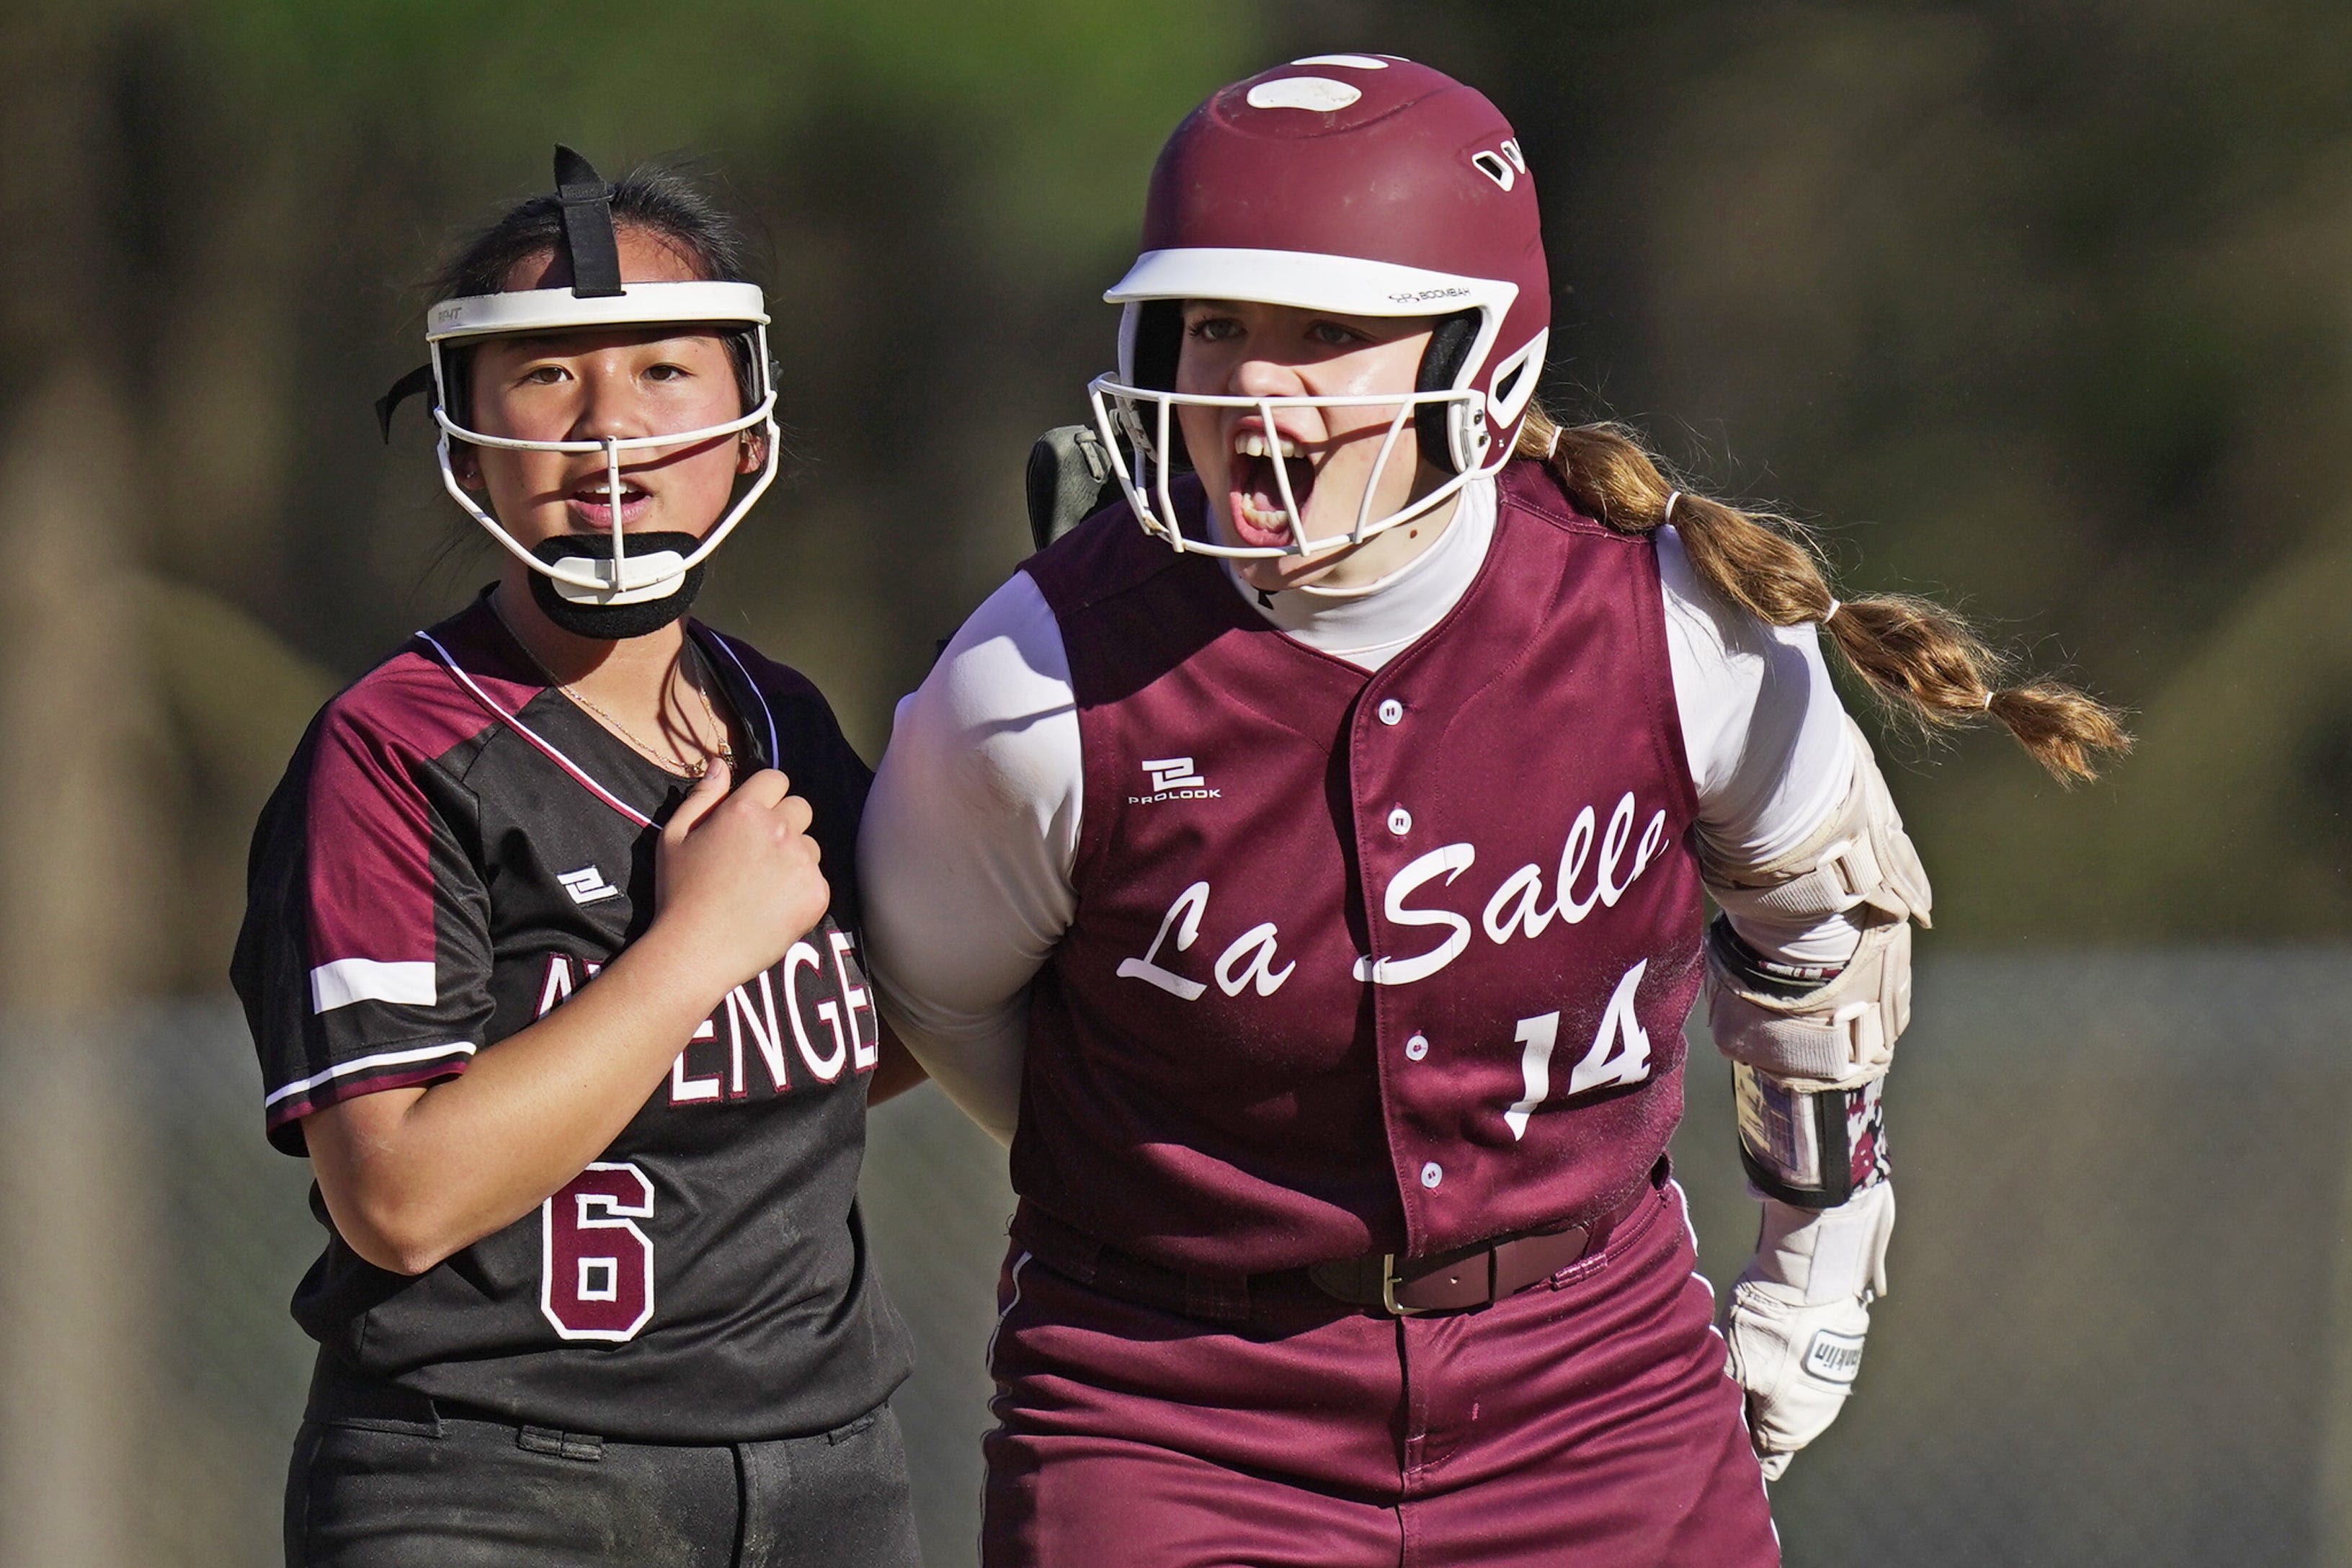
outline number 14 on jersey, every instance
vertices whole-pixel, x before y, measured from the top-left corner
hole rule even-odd
[[[1635,1011],[1634,999],[1648,960],[1636,963],[1621,979],[1604,1012],[1591,1046],[1571,1068],[1562,1099],[1600,1088],[1639,1083],[1650,1076],[1650,1042]],[[1505,1120],[1515,1140],[1523,1138],[1531,1112],[1551,1094],[1550,1065],[1556,1044],[1560,1015],[1556,1011],[1518,1021],[1515,1038],[1520,1046],[1524,1096],[1505,1111]]]

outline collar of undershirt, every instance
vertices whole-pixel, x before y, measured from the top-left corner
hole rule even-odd
[[[1494,479],[1481,476],[1465,484],[1445,530],[1427,549],[1397,571],[1364,587],[1339,594],[1298,588],[1265,595],[1242,579],[1233,561],[1223,563],[1229,582],[1261,618],[1316,651],[1353,662],[1381,662],[1434,626],[1462,599],[1484,562],[1494,533],[1496,502]]]

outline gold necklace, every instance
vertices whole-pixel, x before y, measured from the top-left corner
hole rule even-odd
[[[714,752],[707,750],[699,759],[689,759],[675,753],[660,752],[642,740],[613,715],[570,685],[558,682],[557,689],[607,726],[641,754],[667,770],[698,779],[706,775],[712,759],[724,760],[732,769],[733,758],[731,744],[722,737]],[[708,668],[689,637],[684,645],[699,675],[687,682],[700,700],[711,728],[724,738],[728,729],[719,719],[703,683],[708,678]]]
[[[712,759],[726,761],[731,771],[734,760],[728,726],[719,720],[707,689],[716,679],[690,635],[682,633],[682,651],[692,662],[696,673],[687,682],[698,698],[712,730],[721,737],[715,751],[706,751],[701,759],[690,760],[673,752],[659,751],[641,739],[612,714],[573,687],[556,679],[505,618],[493,595],[491,606],[503,627],[531,665],[549,684],[595,718],[644,757],[667,771],[698,779],[706,775]]]

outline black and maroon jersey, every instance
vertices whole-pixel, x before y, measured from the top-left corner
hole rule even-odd
[[[329,1227],[328,1247],[296,1290],[294,1316],[321,1345],[323,1375],[401,1384],[530,1424],[645,1441],[744,1441],[831,1429],[876,1406],[908,1373],[908,1340],[872,1273],[855,1198],[879,1026],[858,960],[854,844],[869,775],[811,682],[698,624],[692,626],[752,752],[739,767],[780,766],[809,804],[834,899],[828,916],[775,966],[734,988],[612,1147],[536,1212],[413,1279],[368,1265]],[[331,701],[313,723],[261,817],[249,866],[249,903],[232,970],[261,1059],[268,1136],[284,1152],[303,1152],[302,1116],[352,1096],[448,1078],[571,996],[651,921],[657,826],[691,786],[641,757],[539,677],[482,599],[425,633]]]
[[[1024,1100],[1011,1168],[1022,1201],[1123,1250],[1188,1273],[1241,1275],[1383,1252],[1417,1256],[1607,1215],[1643,1190],[1682,1111],[1683,1024],[1702,979],[1701,881],[1689,835],[1697,809],[1671,680],[1654,540],[1623,536],[1580,515],[1537,464],[1504,468],[1493,544],[1472,586],[1444,621],[1375,673],[1306,647],[1253,613],[1213,559],[1171,552],[1117,511],[1083,525],[1027,563],[1064,635],[1080,725],[1085,801],[1073,868],[1077,913],[1031,990]]]

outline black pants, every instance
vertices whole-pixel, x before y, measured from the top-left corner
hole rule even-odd
[[[286,1507],[286,1563],[293,1568],[920,1568],[900,1428],[887,1405],[832,1433],[800,1438],[708,1446],[635,1444],[438,1415],[426,1422],[313,1417],[302,1423],[290,1468]]]

